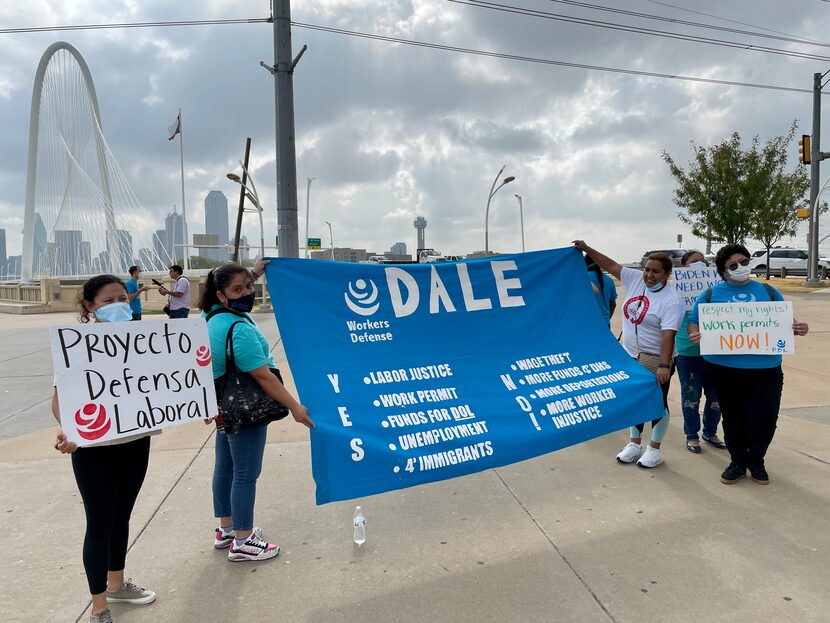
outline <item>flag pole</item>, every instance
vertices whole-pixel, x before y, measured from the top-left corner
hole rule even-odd
[[[183,267],[185,271],[189,271],[189,247],[185,197],[185,184],[183,158],[183,126],[181,120],[181,107],[179,110],[179,129],[180,151],[181,188],[183,227],[183,243],[184,263]],[[175,239],[173,243],[174,247],[174,263],[175,261]]]

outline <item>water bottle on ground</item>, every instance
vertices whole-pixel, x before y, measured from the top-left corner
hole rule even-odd
[[[366,542],[365,526],[366,520],[361,506],[357,506],[355,510],[353,518],[354,532],[354,543],[359,546]]]

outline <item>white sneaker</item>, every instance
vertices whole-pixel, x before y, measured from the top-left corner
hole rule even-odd
[[[648,446],[641,458],[637,462],[637,466],[645,468],[653,468],[663,463],[664,461],[662,451],[651,446]]]
[[[637,461],[642,456],[644,451],[642,446],[633,442],[629,442],[616,457],[617,461],[624,463],[631,463]]]
[[[235,541],[229,546],[228,559],[233,562],[242,561],[256,561],[267,560],[276,557],[280,551],[280,546],[270,543],[264,541],[256,535],[252,533],[241,546],[236,546]]]

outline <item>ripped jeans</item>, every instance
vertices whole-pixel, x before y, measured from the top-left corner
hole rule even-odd
[[[699,410],[701,395],[705,393],[705,401],[702,419],[703,427],[702,434],[704,438],[716,437],[718,424],[721,418],[721,414],[716,393],[713,386],[704,380],[703,370],[704,366],[704,361],[702,357],[677,355],[676,360],[676,366],[681,384],[681,399],[684,422],[684,430],[687,440],[697,440],[701,425],[701,416]]]

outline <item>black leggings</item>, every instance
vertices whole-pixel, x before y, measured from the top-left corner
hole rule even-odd
[[[84,505],[86,516],[86,530],[83,549],[83,560],[91,595],[103,593],[107,587],[107,572],[124,570],[129,534],[129,520],[136,499],[143,483],[149,459],[150,436],[118,445],[84,448],[79,448],[72,456],[73,471]]]

